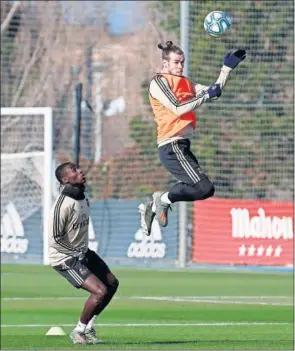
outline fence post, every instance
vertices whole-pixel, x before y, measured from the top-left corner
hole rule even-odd
[[[73,127],[73,138],[74,136],[73,143],[74,163],[75,163],[77,167],[79,167],[80,153],[80,149],[81,129],[81,113],[82,93],[82,85],[81,83],[77,83],[75,87],[75,93],[74,91],[75,99],[75,118]]]
[[[188,77],[189,57],[189,37],[188,33],[189,27],[189,1],[183,0],[180,3],[180,19],[181,41],[181,47],[185,55],[184,76]],[[187,206],[186,202],[179,202],[179,254],[178,252],[179,267],[182,268],[186,266],[187,258]]]

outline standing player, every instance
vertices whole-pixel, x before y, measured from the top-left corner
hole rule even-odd
[[[178,181],[169,191],[155,192],[150,200],[138,207],[141,214],[141,223],[142,229],[146,235],[150,235],[152,223],[155,216],[163,228],[168,225],[168,212],[171,204],[180,201],[193,201],[206,199],[214,195],[215,188],[212,182],[200,167],[197,159],[190,149],[192,133],[196,126],[196,113],[193,111],[207,101],[219,98],[231,71],[246,57],[246,52],[242,50],[227,54],[224,58],[224,63],[216,83],[211,87],[193,83],[187,78],[183,76],[184,63],[185,59],[183,51],[168,40],[165,46],[159,44],[158,48],[162,50],[162,70],[151,81],[149,89],[149,98],[157,125],[157,140],[159,157],[162,164]]]
[[[84,306],[78,323],[72,332],[70,336],[74,344],[97,344],[101,342],[96,336],[96,333],[93,327],[96,318],[108,304],[116,292],[119,284],[118,280],[112,273],[106,263],[93,251],[88,248],[89,203],[84,194],[86,178],[84,173],[72,163],[68,162],[62,164],[56,168],[55,174],[58,181],[63,186],[63,190],[55,202],[51,211],[49,239],[49,262],[52,267],[75,287],[84,289],[90,293],[90,295]]]

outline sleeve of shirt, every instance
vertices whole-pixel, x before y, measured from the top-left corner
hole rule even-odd
[[[70,208],[63,206],[62,198],[56,205],[54,209],[53,218],[53,233],[54,243],[53,245],[58,251],[67,253],[72,252],[75,257],[81,252],[78,250],[65,239],[67,233],[69,217],[70,213]]]
[[[203,93],[201,92],[207,93],[207,92],[210,87],[211,86],[207,86],[199,84],[195,84],[195,88],[196,92],[197,95]]]
[[[229,77],[230,73],[232,69],[226,66],[222,66],[219,77],[218,78],[216,82],[216,84],[220,84],[221,90],[224,87]]]
[[[209,94],[205,91],[201,91],[197,93],[195,98],[182,103],[178,101],[176,97],[170,88],[167,81],[164,77],[158,76],[152,80],[149,88],[149,92],[152,97],[157,100],[163,105],[176,115],[180,117],[182,115],[189,112],[194,110],[200,106],[209,99]]]

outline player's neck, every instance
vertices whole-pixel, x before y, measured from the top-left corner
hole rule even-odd
[[[165,74],[172,75],[178,77],[183,77],[183,76],[171,73],[171,72],[164,69],[163,68],[160,72],[160,74]]]
[[[70,197],[75,199],[76,200],[81,200],[85,198],[84,192],[85,190],[85,186],[82,184],[74,184],[76,185],[70,184],[66,184],[62,191],[62,195],[63,194]]]

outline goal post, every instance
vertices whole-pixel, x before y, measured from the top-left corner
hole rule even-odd
[[[48,107],[37,108],[31,107],[18,107],[16,108],[1,108],[1,228],[1,252],[2,260],[9,262],[19,261],[48,264],[48,224],[50,211],[52,203],[53,185],[53,125],[52,108]]]

